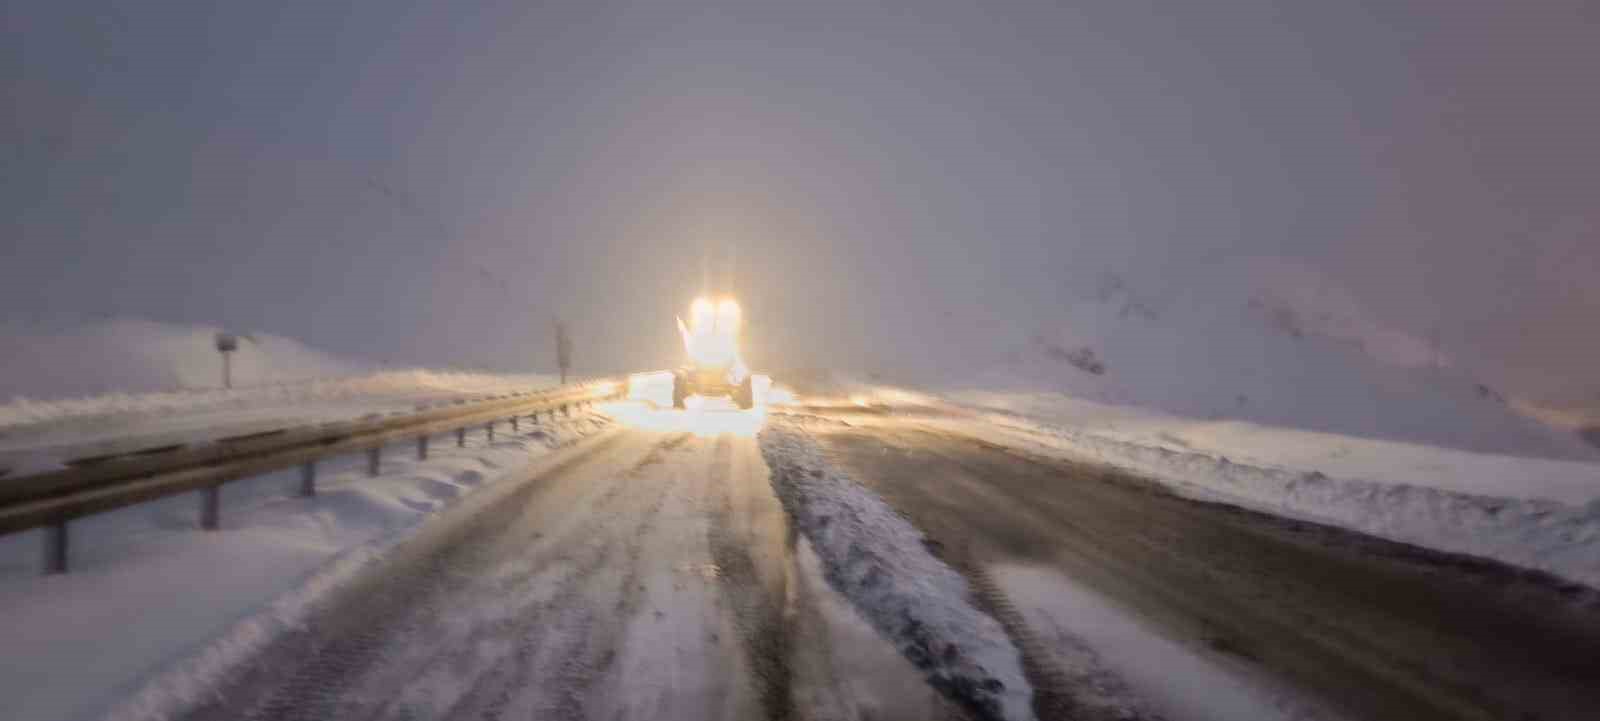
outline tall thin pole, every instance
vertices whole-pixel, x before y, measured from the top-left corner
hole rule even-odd
[[[556,338],[556,350],[558,358],[558,365],[560,372],[561,384],[566,385],[571,361],[572,345],[565,323],[558,319],[554,323]]]

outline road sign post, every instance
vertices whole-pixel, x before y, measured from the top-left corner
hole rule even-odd
[[[237,350],[238,340],[236,335],[224,332],[218,332],[215,338],[215,346],[222,359],[222,382],[224,388],[231,389],[231,355]]]

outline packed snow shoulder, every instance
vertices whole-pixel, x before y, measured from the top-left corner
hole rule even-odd
[[[1338,526],[1389,539],[1448,552],[1473,555],[1550,573],[1595,588],[1600,588],[1600,497],[1579,505],[1541,498],[1516,497],[1518,478],[1503,479],[1505,495],[1491,495],[1402,483],[1331,476],[1318,471],[1267,467],[1237,462],[1213,453],[1180,451],[994,414],[987,425],[1039,451],[1100,462],[1150,477],[1182,494],[1206,500],[1217,500],[1278,515]]]
[[[854,604],[864,617],[924,674],[934,688],[991,719],[1032,719],[1032,689],[1023,675],[1020,654],[997,621],[975,608],[964,577],[925,550],[923,535],[876,496],[839,471],[830,468],[807,433],[791,422],[772,417],[760,436],[762,452],[772,473],[773,488],[798,529],[809,539],[823,563],[828,583]]]

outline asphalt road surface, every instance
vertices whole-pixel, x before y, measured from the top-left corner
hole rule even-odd
[[[811,423],[811,429],[835,464],[885,499],[926,534],[948,562],[972,575],[1005,563],[1052,569],[1113,600],[1168,636],[1314,699],[1319,707],[1356,719],[1600,719],[1600,605],[1593,590],[1495,563],[1438,553],[1334,529],[1177,497],[1150,483],[1099,467],[1048,459],[887,415],[835,412],[845,423]],[[1050,697],[1074,691],[1035,681],[1041,719],[1071,705]],[[1027,643],[1032,631],[1014,619],[1008,629]]]
[[[517,477],[487,488],[437,517],[381,564],[321,604],[304,628],[281,639],[191,719],[970,719],[974,713],[944,698],[826,582],[817,559],[783,514],[751,426],[676,428],[671,420],[612,431],[541,460]],[[1151,484],[1100,468],[1046,459],[927,426],[914,417],[838,409],[810,409],[807,427],[831,462],[886,501],[928,537],[927,547],[971,580],[979,606],[996,617],[1022,652],[1039,718],[1182,717],[1183,713],[1097,710],[1079,701],[1093,691],[1057,666],[1053,637],[1032,626],[991,572],[1004,566],[1048,569],[1109,599],[1158,634],[1297,696],[1329,717],[1363,719],[1600,719],[1600,616],[1593,591],[1537,574],[1170,495]]]

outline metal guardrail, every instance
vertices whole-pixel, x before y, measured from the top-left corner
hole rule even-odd
[[[455,431],[457,446],[464,445],[467,428],[483,427],[492,441],[497,422],[507,421],[516,429],[522,417],[537,423],[539,413],[570,415],[573,408],[625,395],[627,382],[610,378],[477,401],[457,401],[450,406],[398,416],[365,419],[259,433],[197,445],[141,451],[104,459],[93,459],[74,468],[0,480],[0,536],[42,527],[45,531],[43,563],[45,573],[63,573],[68,567],[68,521],[191,491],[201,492],[199,527],[210,531],[219,528],[220,488],[229,482],[297,466],[302,468],[299,492],[303,497],[316,495],[316,461],[365,449],[370,476],[379,474],[383,447],[402,439],[415,439],[417,458],[426,459],[431,437]]]

